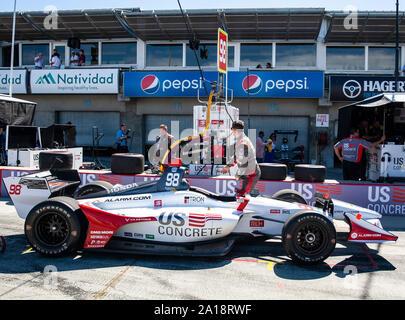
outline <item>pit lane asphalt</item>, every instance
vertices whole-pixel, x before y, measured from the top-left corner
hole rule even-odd
[[[333,254],[321,265],[313,267],[302,267],[291,264],[286,256],[279,240],[257,241],[238,244],[228,256],[212,259],[147,256],[98,253],[85,253],[58,258],[46,258],[31,250],[26,242],[23,230],[24,221],[19,218],[11,202],[7,199],[0,199],[0,235],[5,237],[7,247],[5,253],[0,254],[0,300],[29,299],[86,299],[90,300],[113,299],[155,299],[159,300],[196,299],[246,299],[250,300],[263,299],[405,299],[405,217],[383,217],[382,223],[385,228],[399,236],[397,243],[358,245],[339,241]],[[344,231],[345,224],[336,224],[338,232]]]

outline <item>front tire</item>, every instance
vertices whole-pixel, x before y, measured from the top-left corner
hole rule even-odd
[[[30,245],[39,253],[48,256],[61,256],[75,251],[81,248],[83,244],[83,234],[85,234],[85,229],[80,209],[74,200],[64,197],[59,197],[46,201],[42,202],[37,205],[31,210],[26,219],[24,228],[26,237]]]
[[[82,187],[78,190],[77,191],[75,195],[75,199],[79,199],[79,198],[91,195],[99,192],[108,190],[113,188],[112,184],[106,181],[104,181],[98,180],[100,181],[95,181],[87,184]]]
[[[326,217],[319,213],[304,210],[294,213],[285,223],[282,233],[282,242],[288,256],[296,263],[302,265],[312,265],[321,263],[330,256],[334,249],[336,244],[336,231],[332,222]]]

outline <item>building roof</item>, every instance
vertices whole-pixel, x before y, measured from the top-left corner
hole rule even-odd
[[[77,37],[83,40],[94,39],[138,38],[144,40],[190,40],[193,32],[201,40],[216,40],[218,27],[225,28],[231,41],[244,40],[316,40],[319,34],[323,19],[329,22],[325,42],[395,42],[395,12],[374,12],[362,11],[358,12],[358,28],[349,30],[344,29],[344,22],[348,14],[340,11],[326,11],[322,8],[254,9],[200,9],[184,10],[184,17],[179,10],[142,10],[138,8],[113,8],[107,9],[57,10],[57,29],[44,28],[44,20],[51,12],[37,11],[21,11],[16,14],[16,40],[66,40],[71,37]],[[13,12],[0,12],[0,41],[11,42]],[[405,12],[400,12],[400,41],[405,43]]]

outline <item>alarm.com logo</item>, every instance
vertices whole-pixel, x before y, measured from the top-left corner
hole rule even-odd
[[[158,91],[160,86],[160,82],[158,78],[154,75],[148,75],[144,77],[143,77],[141,81],[141,88],[145,93],[149,94],[153,94],[157,92]]]

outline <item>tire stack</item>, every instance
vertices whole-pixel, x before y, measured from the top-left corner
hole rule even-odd
[[[261,170],[261,178],[259,179],[266,180],[278,180],[276,181],[284,180],[286,179],[288,171],[287,165],[278,163],[259,163],[259,166]]]
[[[52,168],[63,169],[72,169],[73,165],[73,154],[69,152],[65,151],[58,151],[46,150],[48,151],[43,151],[39,153],[39,167],[40,171],[44,171],[48,170]]]
[[[145,164],[144,155],[140,154],[130,153],[116,153],[111,156],[111,169],[112,173],[117,174],[131,175],[143,173]]]
[[[324,182],[324,181],[326,177],[326,167],[321,165],[300,164],[296,164],[298,165],[295,165],[294,176],[295,174],[295,180],[299,181],[310,182]]]

